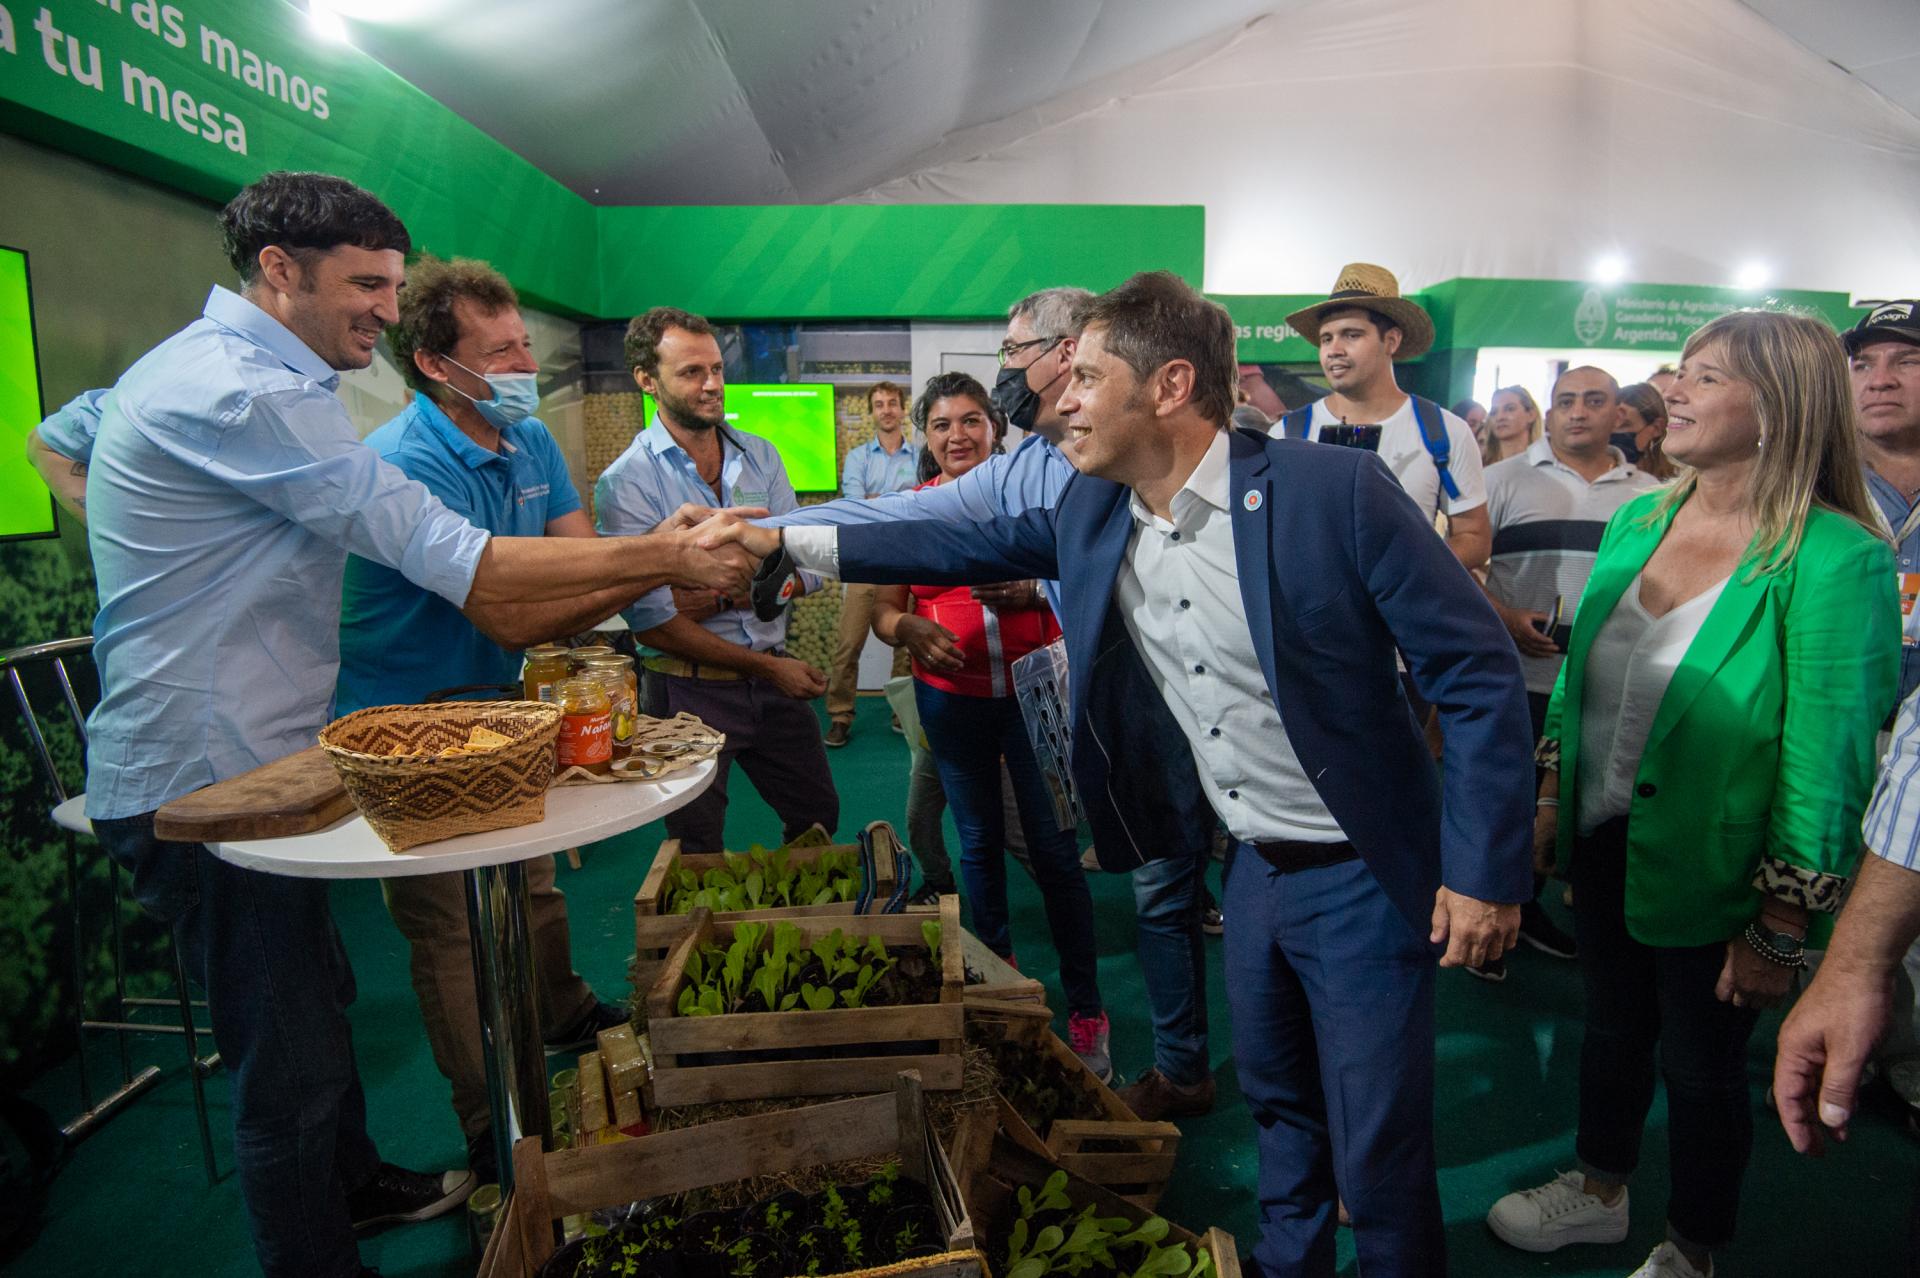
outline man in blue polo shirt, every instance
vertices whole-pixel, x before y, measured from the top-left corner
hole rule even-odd
[[[745,600],[709,597],[689,616],[686,596],[663,588],[640,599],[626,614],[636,642],[655,651],[645,659],[645,692],[648,714],[692,713],[727,736],[715,779],[703,795],[666,817],[666,832],[690,852],[721,851],[730,768],[736,760],[792,838],[816,823],[834,831],[840,805],[810,701],[827,690],[823,672],[785,653],[786,614],[761,622]],[[596,482],[595,514],[603,533],[654,528],[688,504],[766,508],[776,514],[796,509],[797,499],[776,448],[764,438],[731,430],[724,418],[724,362],[711,326],[704,318],[675,308],[656,307],[631,321],[624,348],[637,385],[659,405],[654,418]],[[818,589],[819,578],[803,573],[800,589]]]
[[[367,436],[367,445],[469,522],[499,536],[596,537],[552,434],[535,418],[537,362],[510,283],[484,262],[425,258],[412,265],[389,338],[397,365],[418,394],[408,409]],[[355,555],[346,562],[335,714],[375,705],[419,702],[438,690],[486,684],[518,685],[523,647],[583,631],[634,599],[633,590],[598,590],[562,602],[461,609],[383,566]],[[410,975],[436,1064],[449,1081],[473,1168],[483,1182],[497,1179],[462,875],[397,877],[384,883],[389,911],[411,946]],[[601,1002],[572,967],[567,905],[554,883],[554,860],[548,855],[526,863],[537,1001],[549,1046],[576,1046],[627,1018],[625,1008]]]

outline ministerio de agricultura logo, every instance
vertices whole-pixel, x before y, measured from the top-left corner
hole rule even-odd
[[[1598,343],[1606,334],[1609,318],[1607,304],[1597,288],[1588,288],[1574,312],[1573,327],[1576,338],[1584,345],[1592,346]]]

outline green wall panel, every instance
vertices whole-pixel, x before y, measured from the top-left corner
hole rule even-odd
[[[592,248],[597,230],[594,207],[361,52],[311,35],[303,14],[278,0],[190,0],[180,7],[137,0],[30,0],[0,5],[0,37],[11,26],[12,42],[0,38],[0,127],[218,202],[265,171],[281,168],[315,169],[345,176],[380,194],[404,218],[418,245],[443,255],[462,254],[490,259],[538,304],[580,314],[592,314],[599,295]]]
[[[723,320],[760,317],[977,319],[1003,316],[1009,303],[1038,288],[1066,284],[1104,290],[1140,270],[1164,268],[1198,284],[1203,264],[1204,210],[1197,206],[1020,205],[835,205],[827,206],[611,207],[599,210],[603,315],[624,317],[657,305],[675,305]]]

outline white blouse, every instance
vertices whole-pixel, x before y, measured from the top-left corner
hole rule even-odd
[[[1619,603],[1596,634],[1587,655],[1578,761],[1578,829],[1584,836],[1608,820],[1628,814],[1640,761],[1653,723],[1671,679],[1729,579],[1725,579],[1658,618],[1651,617],[1640,600],[1642,575],[1637,575]]]

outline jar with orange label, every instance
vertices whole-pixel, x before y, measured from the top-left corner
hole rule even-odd
[[[562,718],[557,747],[559,770],[579,766],[596,773],[609,773],[612,756],[612,702],[605,685],[596,677],[574,677],[558,685],[556,697]]]
[[[582,675],[601,679],[607,687],[613,704],[613,758],[629,757],[632,751],[639,711],[638,685],[633,658],[617,654],[590,658]]]
[[[557,685],[571,676],[571,666],[568,651],[564,646],[549,644],[527,649],[522,677],[523,698],[530,701],[554,702]]]

